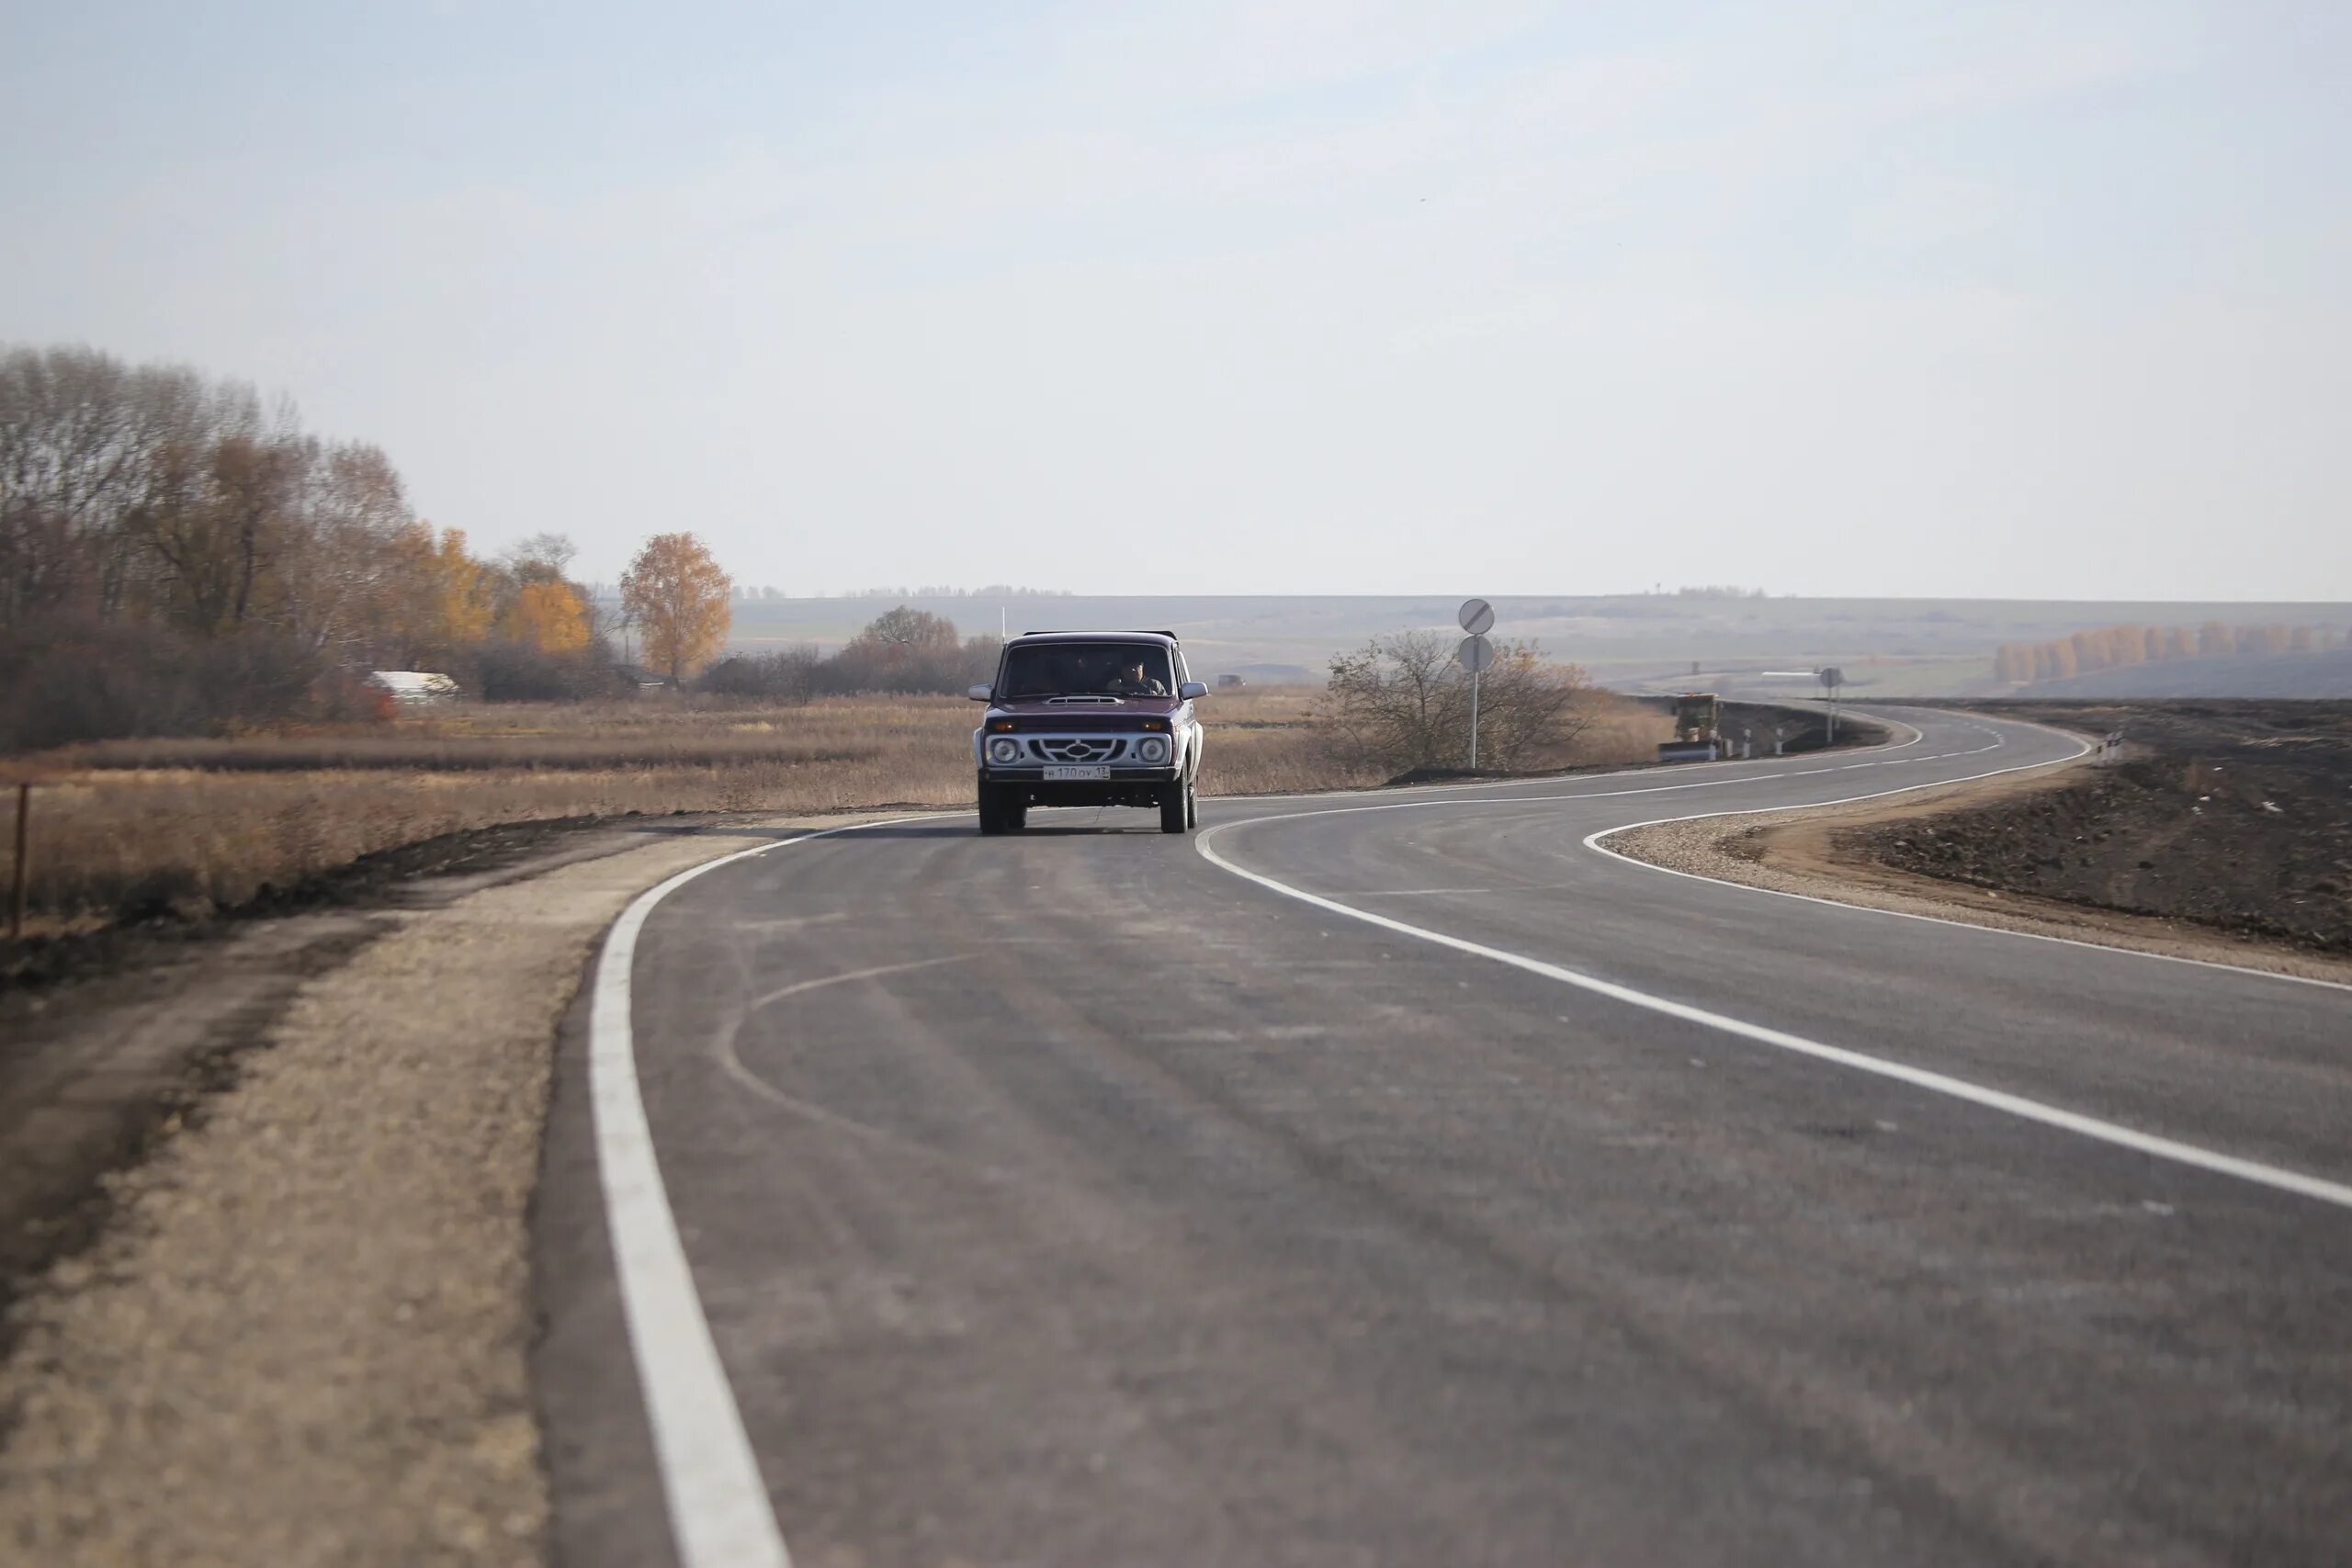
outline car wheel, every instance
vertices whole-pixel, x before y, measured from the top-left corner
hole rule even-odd
[[[1161,829],[1164,833],[1180,834],[1188,829],[1190,784],[1184,779],[1172,780],[1162,787],[1160,797]]]
[[[1196,829],[1198,825],[1197,778],[1187,777],[1185,798],[1186,806],[1186,825],[1188,829]]]
[[[1024,826],[1026,804],[1014,788],[982,784],[978,792],[979,833],[991,836],[1020,830]]]

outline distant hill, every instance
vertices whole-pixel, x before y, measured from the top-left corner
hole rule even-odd
[[[2220,655],[2209,658],[2143,663],[2030,684],[2016,692],[2019,697],[2153,698],[2352,698],[2352,648],[2319,653],[2267,656]]]
[[[1485,584],[1496,610],[1495,637],[1538,639],[1550,656],[1581,664],[1609,684],[1678,688],[1693,682],[1725,694],[1769,697],[1792,685],[1761,672],[1841,665],[1853,698],[1977,694],[1995,690],[1993,651],[2005,641],[2041,642],[2120,623],[2168,626],[2282,624],[2352,627],[2352,605],[2341,604],[2234,604],[1801,598],[1676,592],[1607,596],[1510,594]],[[1380,635],[1419,629],[1457,637],[1454,616],[1463,594],[1405,596],[990,596],[910,595],[910,606],[950,618],[963,634],[1122,627],[1172,630],[1184,639],[1193,669],[1268,682],[1323,679],[1330,659]],[[898,600],[874,597],[762,598],[736,601],[730,643],[743,651],[798,645],[836,649]]]

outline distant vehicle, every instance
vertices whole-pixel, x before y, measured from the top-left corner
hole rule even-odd
[[[1166,632],[1032,632],[1005,643],[993,684],[971,687],[969,696],[990,705],[974,739],[980,833],[991,835],[1022,830],[1030,807],[1156,807],[1163,832],[1182,834],[1196,825],[1202,734],[1193,705],[1208,689],[1190,677],[1175,637]]]
[[[1239,674],[1227,672],[1217,676],[1216,685],[1221,689],[1233,689],[1245,687],[1248,683],[1245,678]]]
[[[1721,704],[1715,694],[1684,694],[1675,699],[1673,739],[1659,745],[1658,751],[1660,761],[1714,761],[1724,753],[1720,729]]]

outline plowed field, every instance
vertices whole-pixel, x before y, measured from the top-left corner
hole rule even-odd
[[[2117,761],[2085,770],[2067,786],[1919,821],[1878,824],[1846,829],[1845,845],[1900,869],[2092,906],[2175,918],[2333,952],[2352,952],[2352,703],[2276,701],[2158,703],[2029,703],[1972,705],[2006,716],[2032,718],[2091,733],[2122,732],[2125,744]]]

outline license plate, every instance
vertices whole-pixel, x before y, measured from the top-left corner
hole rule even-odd
[[[1109,779],[1111,769],[1106,765],[1046,765],[1043,771],[1044,781],[1049,782],[1102,781]]]

